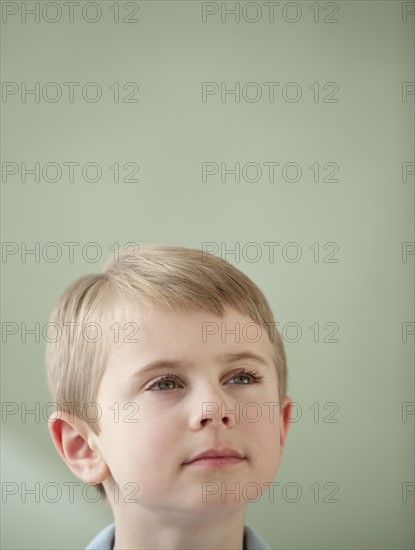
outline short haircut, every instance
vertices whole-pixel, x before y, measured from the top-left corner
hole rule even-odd
[[[88,404],[95,403],[100,385],[115,338],[113,333],[108,330],[112,323],[124,319],[132,307],[149,306],[155,309],[176,312],[193,312],[204,311],[220,317],[224,316],[226,307],[232,307],[240,313],[249,317],[258,325],[266,330],[272,346],[279,387],[279,402],[281,407],[287,390],[287,366],[283,342],[277,329],[272,311],[263,293],[249,278],[234,266],[219,257],[198,249],[161,245],[130,245],[116,252],[104,267],[102,273],[83,276],[69,286],[60,297],[53,309],[50,320],[59,331],[60,338],[46,340],[46,363],[47,379],[52,398],[60,410],[80,417],[79,413]],[[100,434],[99,425],[83,415],[83,419],[95,434]],[[100,495],[105,498],[105,491],[102,484],[97,484]],[[106,327],[100,338],[94,328]],[[93,329],[90,336],[82,328],[87,326]]]

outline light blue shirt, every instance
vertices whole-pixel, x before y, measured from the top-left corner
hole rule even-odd
[[[102,530],[91,542],[86,548],[86,550],[113,550],[115,531],[115,524],[113,523]],[[267,544],[255,530],[247,525],[244,526],[243,550],[271,550]]]

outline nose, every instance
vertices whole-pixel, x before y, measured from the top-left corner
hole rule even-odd
[[[223,426],[231,429],[239,419],[239,402],[224,395],[219,396],[217,391],[214,396],[213,392],[205,392],[204,396],[201,391],[194,399],[189,420],[190,426],[193,430],[199,430],[210,425],[213,427]]]

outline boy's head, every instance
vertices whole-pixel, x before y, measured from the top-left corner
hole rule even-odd
[[[163,495],[172,483],[177,462],[182,467],[187,460],[208,448],[230,447],[243,455],[242,464],[233,466],[242,468],[249,463],[251,469],[238,473],[238,479],[255,481],[260,471],[264,483],[271,482],[278,466],[288,424],[288,413],[281,414],[284,405],[290,405],[286,398],[287,370],[283,343],[275,325],[273,314],[263,294],[251,280],[232,265],[213,255],[194,249],[156,245],[136,246],[130,245],[122,252],[116,252],[101,274],[82,277],[67,289],[56,304],[50,321],[57,324],[60,338],[47,343],[46,362],[48,383],[53,398],[61,412],[53,416],[50,428],[53,439],[61,455],[75,474],[86,482],[97,483],[101,494],[105,495],[104,484],[113,501],[115,489],[129,495],[138,484],[145,502],[152,503],[148,487],[154,490],[158,478]],[[176,441],[180,448],[175,450],[177,460],[158,468],[154,461],[160,454],[166,454]],[[143,372],[144,366],[164,358],[168,363]],[[146,479],[136,477],[136,467],[145,473]],[[155,466],[155,479],[148,468]],[[192,437],[184,435],[187,429]]]

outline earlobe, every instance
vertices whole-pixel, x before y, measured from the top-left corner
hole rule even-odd
[[[110,473],[109,469],[98,449],[91,448],[88,437],[90,430],[83,421],[63,411],[59,411],[59,413],[55,413],[49,418],[48,425],[53,442],[58,452],[73,473],[80,479],[86,483],[100,483],[107,478]]]

